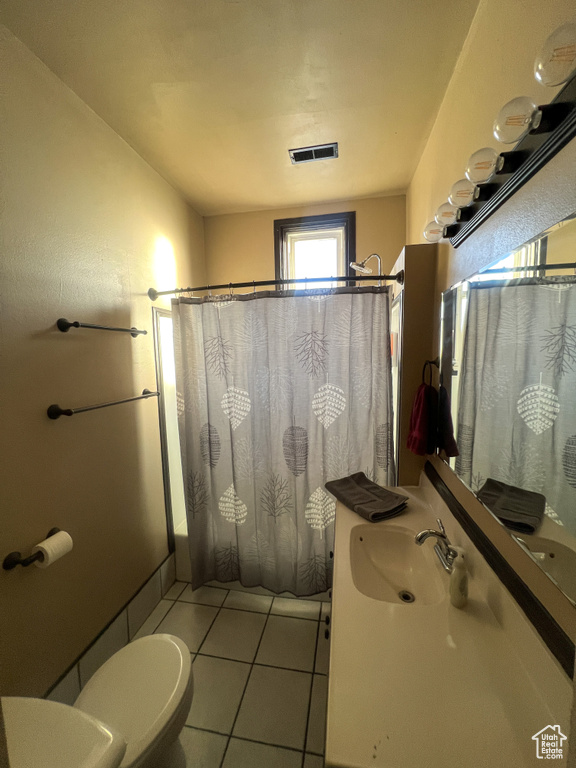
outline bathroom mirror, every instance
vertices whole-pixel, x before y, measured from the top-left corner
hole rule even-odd
[[[475,275],[442,293],[441,381],[447,392],[460,456],[448,460],[457,477],[475,493],[572,602],[576,605],[576,214],[569,217]]]

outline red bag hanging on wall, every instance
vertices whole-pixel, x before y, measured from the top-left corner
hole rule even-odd
[[[407,441],[407,446],[410,451],[418,455],[435,454],[436,447],[438,426],[438,392],[432,384],[432,364],[429,360],[423,366],[422,383],[417,390],[411,414],[409,435]],[[430,382],[425,384],[425,375],[427,365],[429,369]]]

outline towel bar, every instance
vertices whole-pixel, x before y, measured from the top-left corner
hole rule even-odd
[[[49,418],[54,420],[63,415],[72,416],[78,413],[104,408],[120,404],[153,397],[157,397],[161,394],[157,391],[153,392],[144,388],[141,395],[115,401],[99,404],[71,409],[62,409],[59,405],[55,404],[50,405],[47,410],[47,414]]]

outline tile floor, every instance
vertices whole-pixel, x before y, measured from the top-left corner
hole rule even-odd
[[[155,632],[168,632],[179,636],[188,644],[193,658],[194,698],[186,725],[178,741],[164,757],[158,768],[323,768],[329,640],[325,638],[325,619],[331,609],[328,601],[273,596],[264,590],[227,589],[220,586],[204,586],[192,592],[191,585],[176,582],[138,632],[137,637]]]

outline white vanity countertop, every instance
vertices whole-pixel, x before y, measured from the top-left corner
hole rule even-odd
[[[550,708],[539,691],[534,678],[542,679],[542,649],[533,657],[540,668],[535,676],[528,674],[509,633],[505,633],[484,598],[486,586],[471,578],[469,603],[462,611],[451,606],[448,596],[449,576],[434,556],[433,561],[446,585],[446,599],[432,605],[390,603],[366,597],[353,584],[350,562],[350,530],[367,523],[338,502],[337,506],[326,748],[326,766],[348,768],[441,768],[448,766],[521,768],[535,765],[536,753],[532,736],[546,726],[558,723],[567,736],[572,686],[551,658],[550,671],[558,698]],[[398,525],[416,531],[435,527],[436,514],[424,501],[425,495],[420,488],[399,489],[411,497],[406,513],[373,526]],[[442,515],[449,534],[456,523],[449,513]],[[535,643],[535,633],[529,625],[526,642]],[[422,546],[433,548],[434,540],[428,540]],[[565,765],[565,761],[554,760],[555,765]]]

